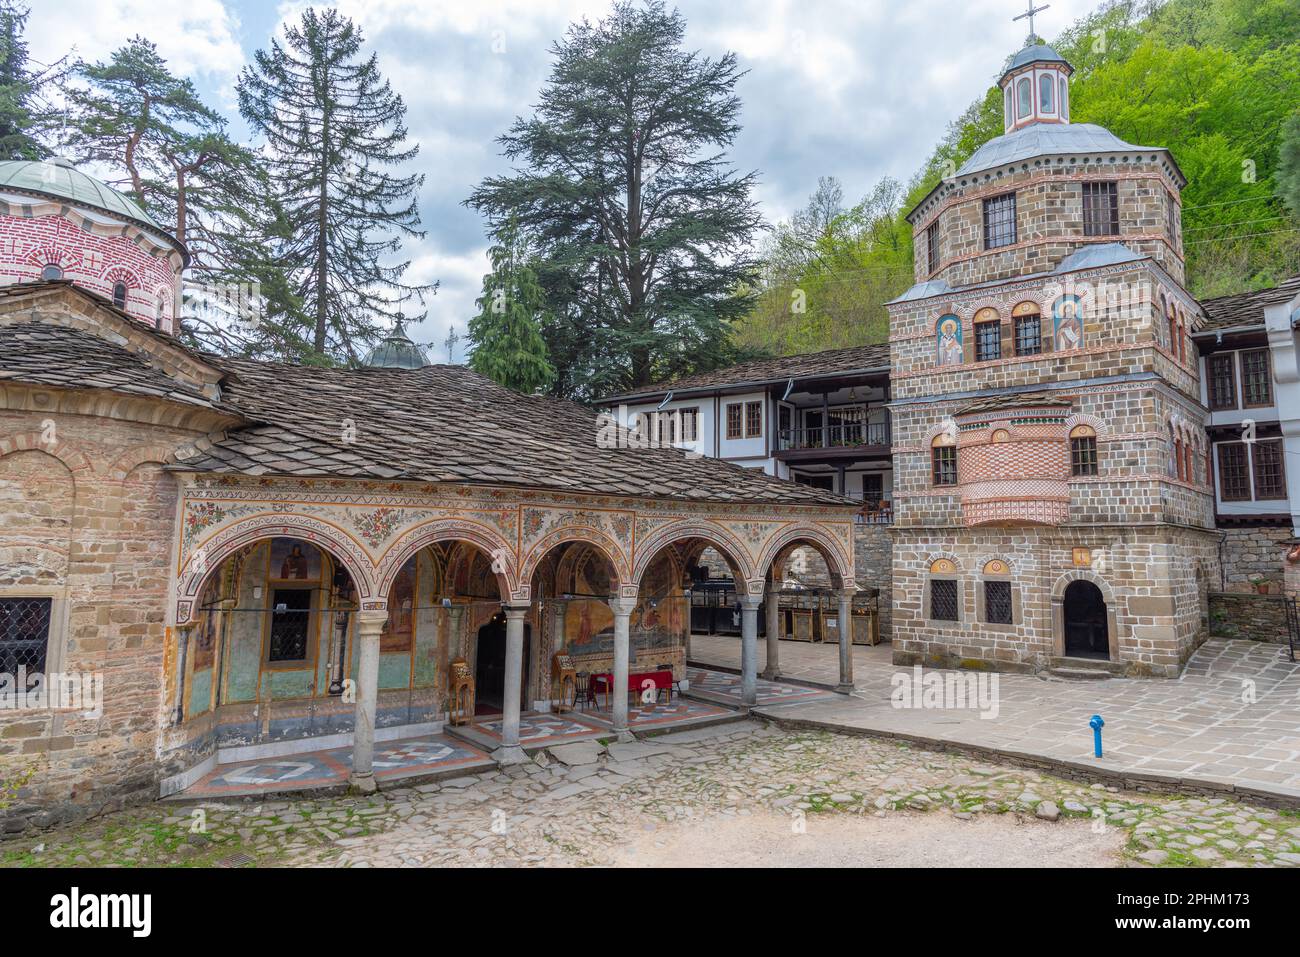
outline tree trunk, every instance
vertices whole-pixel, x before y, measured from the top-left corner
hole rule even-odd
[[[314,348],[318,354],[325,354],[327,324],[328,240],[327,236],[328,174],[330,163],[330,142],[329,111],[327,105],[323,113],[321,146],[322,152],[318,201],[318,233],[316,253],[317,285]]]

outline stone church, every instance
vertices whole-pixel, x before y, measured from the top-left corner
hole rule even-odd
[[[239,779],[221,772],[232,761],[266,761],[252,772],[289,787],[342,781],[370,791],[388,775],[523,758],[527,729],[569,726],[622,738],[694,713],[683,691],[692,571],[705,548],[722,556],[736,584],[745,655],[739,694],[754,702],[761,597],[794,549],[814,549],[834,572],[845,616],[853,595],[852,503],[825,491],[753,476],[730,464],[666,449],[600,441],[609,424],[576,405],[513,393],[463,367],[430,365],[398,329],[361,368],[300,367],[194,352],[175,336],[185,249],[138,205],[63,161],[0,163],[0,534],[0,780],[17,789],[0,817],[0,831],[51,823],[216,781],[209,794]],[[627,694],[606,694],[606,708],[554,719],[566,693],[556,679],[576,670],[625,689],[639,672],[671,684],[670,708],[629,705]],[[441,736],[453,714],[465,724],[460,738]],[[280,760],[303,751],[328,758]]]
[[[1197,353],[1189,338],[1202,322],[1202,309],[1185,288],[1179,205],[1185,178],[1168,150],[1126,143],[1099,126],[1070,122],[1070,64],[1048,45],[1032,44],[1014,57],[1001,78],[1005,133],[985,144],[909,212],[915,240],[915,286],[889,304],[894,473],[894,661],[1031,671],[1094,660],[1108,671],[1175,677],[1206,630],[1208,584],[1218,579],[1218,559]]]

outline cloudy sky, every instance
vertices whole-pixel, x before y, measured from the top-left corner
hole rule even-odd
[[[749,73],[740,83],[744,128],[732,152],[737,167],[762,174],[758,195],[768,221],[777,221],[802,205],[822,174],[841,179],[848,200],[860,198],[881,176],[910,177],[952,120],[993,81],[1005,57],[1020,47],[1028,29],[1011,18],[1026,7],[1018,0],[678,0],[688,23],[688,44],[714,56],[733,49]],[[441,290],[428,302],[428,319],[413,331],[418,340],[436,343],[430,357],[442,362],[448,327],[463,332],[486,268],[486,241],[479,215],[459,205],[481,178],[505,170],[494,141],[518,114],[527,115],[549,71],[549,49],[574,19],[602,17],[610,0],[342,0],[336,5],[360,25],[384,72],[408,105],[408,127],[421,148],[415,165],[427,175],[420,205],[427,237],[406,247],[415,279],[441,281]],[[138,31],[154,41],[175,70],[192,77],[209,102],[227,109],[241,132],[234,104],[234,78],[256,50],[309,3],[254,0],[42,0],[33,4],[28,33],[32,56],[47,61],[74,49],[83,59],[101,59]],[[1037,33],[1050,38],[1097,5],[1097,0],[1054,0],[1036,21]]]

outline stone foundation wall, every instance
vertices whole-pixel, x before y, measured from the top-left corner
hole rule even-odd
[[[1291,538],[1291,527],[1273,526],[1233,527],[1220,529],[1223,539],[1221,550],[1223,570],[1223,589],[1227,591],[1244,591],[1252,587],[1251,579],[1257,577],[1280,584],[1284,581],[1284,561],[1287,547],[1277,544]]]
[[[1210,633],[1214,638],[1237,639],[1284,644],[1288,642],[1288,633],[1284,600],[1281,596],[1215,592],[1209,595]]]

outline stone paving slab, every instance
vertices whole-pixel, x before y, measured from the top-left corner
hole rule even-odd
[[[1176,680],[1113,678],[1098,681],[1070,682],[1025,675],[997,674],[997,713],[986,718],[976,708],[895,708],[892,702],[896,674],[910,679],[913,670],[877,664],[855,671],[855,694],[793,703],[777,709],[759,707],[755,713],[777,720],[841,730],[872,733],[983,750],[1027,760],[1052,761],[1072,770],[1141,777],[1164,786],[1230,790],[1291,804],[1300,794],[1300,665],[1288,661],[1285,647],[1248,642],[1215,640],[1199,648],[1182,677]],[[1097,712],[1104,717],[1103,759],[1094,758],[1089,718]],[[925,671],[923,675],[956,673]]]

